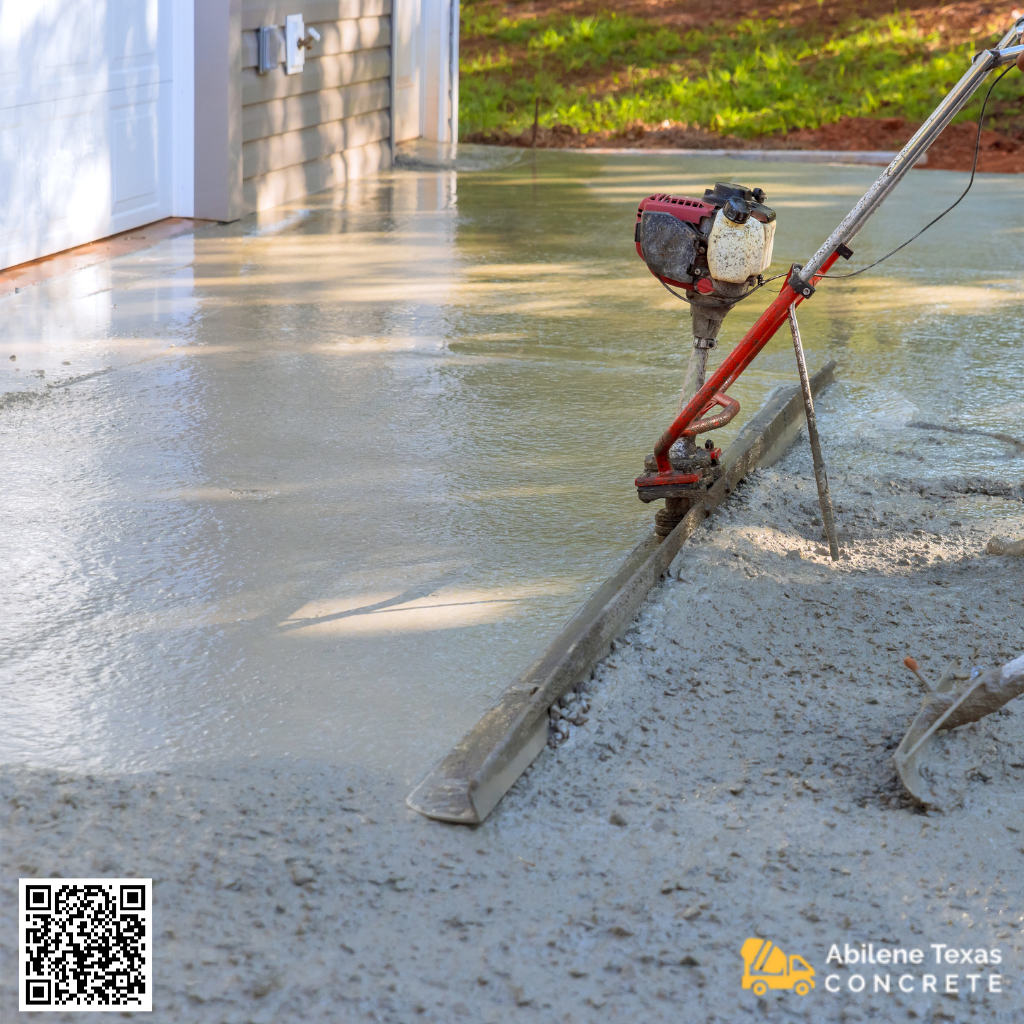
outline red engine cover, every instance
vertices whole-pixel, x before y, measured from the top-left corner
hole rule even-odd
[[[642,200],[638,207],[636,223],[638,225],[645,210],[668,213],[680,220],[697,225],[704,216],[714,216],[718,208],[700,199],[666,194],[654,194]],[[635,242],[638,256],[643,258],[639,241]]]

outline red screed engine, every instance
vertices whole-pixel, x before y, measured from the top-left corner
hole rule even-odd
[[[713,189],[707,189],[702,199],[658,193],[643,199],[639,204],[635,227],[636,250],[654,276],[665,283],[706,295],[716,293],[725,298],[737,299],[755,285],[758,277],[771,264],[776,215],[763,201],[767,198],[763,190],[730,183],[717,183]]]
[[[701,198],[658,194],[643,199],[638,206],[634,238],[638,253],[661,284],[681,289],[690,306],[694,344],[681,397],[680,409],[704,383],[708,352],[715,347],[722,322],[735,303],[758,286],[772,259],[776,213],[766,205],[764,191],[730,183],[718,183]],[[658,471],[653,455],[645,459],[645,474],[637,479],[638,493],[643,502],[665,497],[667,506],[656,514],[656,531],[664,537],[700,496],[720,475],[720,450],[710,441],[698,449],[695,436],[726,424],[739,412],[739,402],[724,395],[714,396],[723,412],[695,421],[668,453],[672,469],[668,476]]]

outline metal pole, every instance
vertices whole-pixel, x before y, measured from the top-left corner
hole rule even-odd
[[[839,549],[828,482],[817,429],[812,393],[794,305],[789,308],[789,320],[800,379],[814,470],[822,516],[833,562],[839,560]]]
[[[1024,31],[1024,18],[1020,18],[996,48],[980,52],[966,73],[897,155],[886,169],[814,255],[802,268],[801,275],[807,282],[818,272],[826,259],[841,245],[850,243],[867,221],[955,116],[970,99],[993,69],[1015,61],[1020,50],[1019,42]]]
[[[706,379],[706,367],[710,348],[716,347],[716,343],[712,340],[694,337],[692,350],[682,388],[678,408],[680,413],[704,384]]]

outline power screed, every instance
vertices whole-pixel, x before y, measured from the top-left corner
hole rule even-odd
[[[739,413],[739,403],[726,392],[786,321],[790,325],[802,389],[823,521],[834,561],[839,554],[826,473],[818,438],[812,398],[796,314],[797,306],[811,297],[837,261],[854,255],[849,244],[922,155],[996,68],[1016,64],[1024,71],[1024,20],[1021,16],[996,47],[976,53],[970,68],[806,264],[792,264],[777,297],[707,380],[706,367],[709,352],[717,346],[721,324],[731,308],[767,284],[763,276],[772,259],[776,217],[763,190],[732,183],[717,183],[700,198],[658,193],[640,201],[633,233],[637,252],[663,286],[690,304],[693,346],[677,416],[658,441],[635,483],[641,501],[666,500],[654,519],[658,535],[666,537],[721,475],[721,449],[710,439],[698,448],[696,438],[726,424]],[[920,235],[961,201],[974,179],[974,171],[962,196],[914,236]],[[865,272],[914,239],[866,267],[842,278]],[[995,80],[985,98],[978,127],[979,144],[985,108]]]

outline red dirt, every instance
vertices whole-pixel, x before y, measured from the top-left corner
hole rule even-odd
[[[536,148],[642,148],[844,150],[896,151],[908,140],[920,124],[896,117],[880,118],[847,117],[833,124],[812,130],[796,130],[785,135],[748,140],[716,134],[702,129],[674,126],[651,128],[637,124],[624,133],[596,132],[583,134],[565,124],[538,129]],[[925,169],[969,171],[973,160],[977,127],[970,122],[948,126],[929,151]],[[982,133],[978,171],[992,173],[1024,173],[1024,141],[996,131],[986,130]],[[467,137],[466,141],[530,148],[533,143],[532,128],[517,136],[502,132],[476,133]]]
[[[848,118],[812,131],[792,131],[786,137],[787,144],[798,144],[799,148],[845,150],[897,150],[909,139],[920,125],[900,118]],[[973,162],[977,133],[976,124],[960,123],[947,127],[928,152],[927,169],[969,171]],[[1024,141],[996,131],[983,130],[977,170],[992,173],[1024,173]]]

